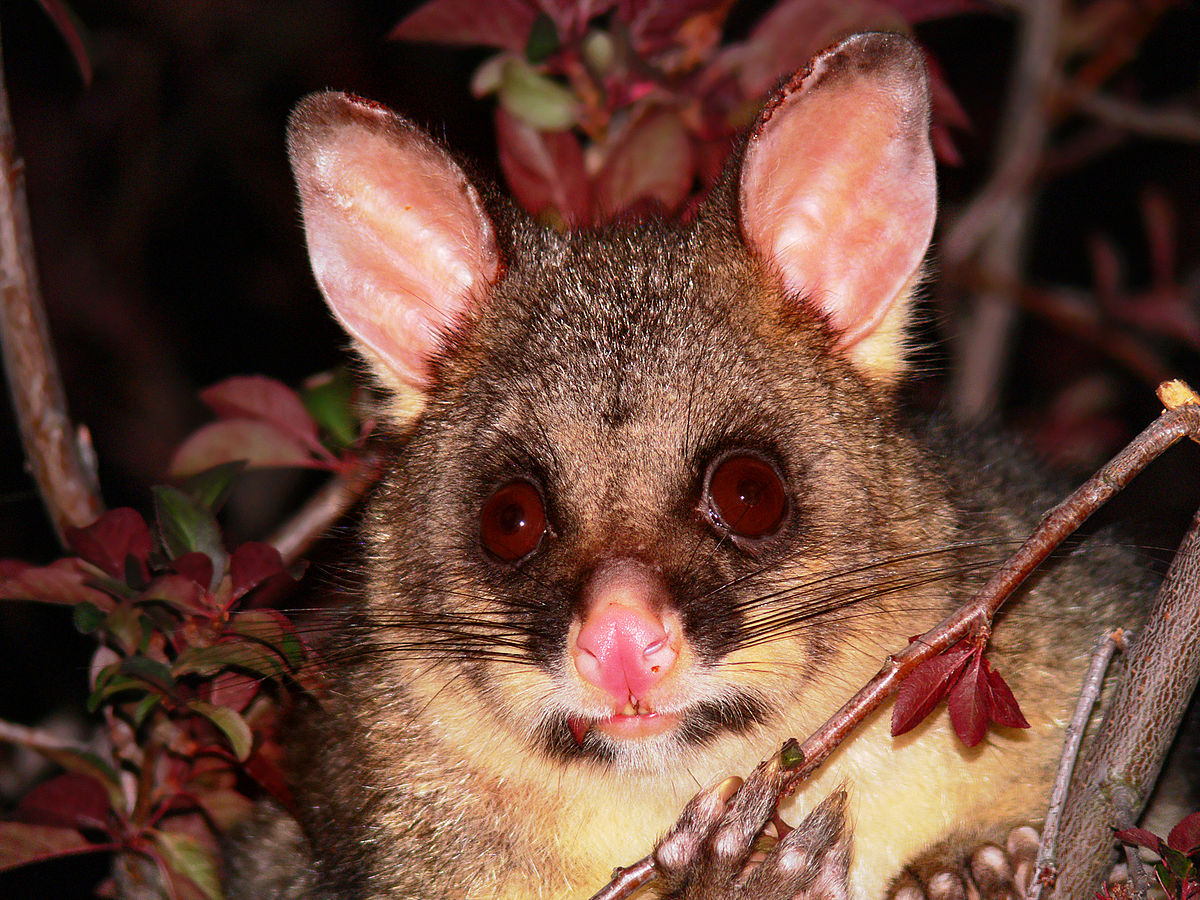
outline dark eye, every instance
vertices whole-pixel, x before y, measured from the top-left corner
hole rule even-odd
[[[785,488],[776,468],[760,457],[746,453],[730,455],[719,461],[711,471],[708,480],[706,493],[709,508],[718,520],[718,524],[738,536],[749,538],[767,537],[777,532],[786,515],[788,506]]]
[[[504,561],[512,563],[520,561],[538,548],[547,529],[545,508],[539,491],[527,481],[514,481],[497,489],[484,506],[480,518],[480,534],[483,545],[490,553]]]

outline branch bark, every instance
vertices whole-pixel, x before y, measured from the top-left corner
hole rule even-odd
[[[1117,651],[1125,647],[1129,636],[1119,630],[1103,637],[1100,641],[1084,681],[1076,708],[1067,729],[1059,767],[1042,835],[1034,873],[1026,900],[1041,900],[1044,889],[1052,885],[1058,877],[1057,848],[1063,809],[1067,800],[1071,780],[1087,726],[1101,694],[1106,674]]]
[[[276,547],[285,563],[289,565],[301,558],[331,525],[354,506],[379,478],[380,460],[378,454],[369,452],[358,460],[349,473],[336,475],[305,503],[303,507],[266,541]]]
[[[91,451],[85,430],[75,435],[67,410],[65,395],[50,340],[39,290],[25,189],[24,164],[17,151],[0,56],[0,341],[8,383],[22,439],[26,459],[61,544],[66,526],[83,527],[104,512]]]
[[[1128,667],[1102,725],[1075,774],[1062,822],[1060,872],[1055,898],[1089,897],[1106,877],[1116,853],[1112,830],[1136,822],[1148,799],[1189,700],[1200,681],[1200,515],[1199,511],[1173,560],[1149,618],[1128,655]]]

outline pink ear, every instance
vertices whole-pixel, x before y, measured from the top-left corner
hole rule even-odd
[[[904,304],[931,238],[936,210],[935,166],[928,136],[929,100],[921,52],[902,35],[878,33],[856,35],[815,57],[809,70],[796,78],[768,103],[748,144],[740,176],[742,230],[750,245],[780,273],[786,287],[822,311],[841,336],[840,347],[849,348],[878,330],[898,301]]]
[[[310,259],[318,283],[330,307],[386,382],[420,390],[430,386],[430,361],[440,347],[445,332],[468,313],[498,275],[499,261],[492,225],[477,194],[463,172],[443,150],[416,128],[385,108],[347,95],[332,92],[308,96],[293,113],[288,132],[289,153],[299,190]]]

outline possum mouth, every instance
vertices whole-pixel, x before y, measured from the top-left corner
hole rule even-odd
[[[683,719],[679,714],[650,711],[635,711],[631,707],[602,719],[591,721],[569,717],[567,723],[573,737],[582,744],[588,733],[593,729],[611,737],[630,739],[654,736],[677,728]]]
[[[601,719],[554,715],[546,716],[536,730],[536,740],[547,753],[563,759],[590,759],[614,763],[620,761],[624,750],[631,750],[642,741],[652,738],[670,738],[680,748],[701,746],[724,734],[742,734],[768,722],[772,717],[764,702],[741,693],[730,698],[701,701],[683,710],[671,713],[638,709],[634,715],[627,715],[628,708]]]

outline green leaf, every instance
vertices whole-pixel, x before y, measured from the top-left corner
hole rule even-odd
[[[576,98],[571,90],[539,73],[523,60],[511,56],[506,62],[498,94],[501,105],[511,114],[535,129],[547,131],[561,131],[572,127],[578,120],[578,106]]]
[[[510,54],[503,52],[490,57],[477,68],[472,76],[470,87],[472,95],[477,98],[482,98],[497,91],[502,83],[504,66]]]
[[[163,694],[169,696],[173,696],[176,689],[175,681],[169,668],[163,663],[144,656],[137,655],[125,658],[119,665],[121,674],[139,679],[155,688]]]
[[[246,821],[253,810],[254,804],[245,794],[234,788],[218,788],[214,790],[195,791],[195,799],[220,831],[227,833]]]
[[[560,49],[561,43],[554,21],[549,15],[543,12],[533,21],[525,48],[525,54],[528,61],[534,64],[541,63]]]
[[[230,632],[261,642],[284,657],[293,669],[303,664],[305,656],[304,648],[291,622],[278,610],[263,610],[242,611],[233,617],[229,626]]]
[[[149,714],[161,703],[162,696],[158,694],[148,694],[139,702],[132,715],[133,724],[135,728],[140,728]]]
[[[202,506],[214,514],[220,511],[228,497],[236,479],[246,469],[246,462],[242,460],[235,460],[213,466],[185,479],[180,486],[182,490]]]
[[[110,679],[101,687],[97,687],[88,698],[86,705],[88,712],[94,713],[111,698],[118,694],[130,691],[146,692],[146,682],[137,678],[119,675]]]
[[[220,707],[198,700],[194,700],[187,703],[188,708],[212,722],[222,732],[239,762],[243,762],[248,758],[253,744],[253,735],[249,726],[240,714],[227,707]]]
[[[188,879],[210,900],[224,900],[220,884],[218,864],[215,852],[206,848],[193,838],[185,834],[155,830],[151,835],[167,866],[172,872]]]
[[[226,565],[226,556],[221,540],[221,533],[215,518],[211,512],[183,491],[169,486],[157,486],[153,489],[158,524],[164,547],[172,558],[191,552],[206,553],[212,561],[215,573],[223,573]]]
[[[1190,872],[1191,866],[1190,860],[1182,853],[1164,844],[1160,848],[1162,862],[1168,867],[1173,875],[1180,879],[1186,878]]]
[[[82,634],[91,634],[101,627],[107,618],[107,613],[85,600],[74,607],[73,620],[75,628]]]
[[[287,672],[287,666],[279,654],[263,645],[252,641],[239,640],[222,642],[208,647],[191,647],[180,653],[172,667],[173,674],[179,678],[190,673],[210,678],[225,669],[234,668],[265,678],[278,678]]]
[[[132,606],[119,606],[108,617],[105,624],[105,630],[118,644],[124,655],[131,655],[137,652],[140,646],[145,643],[146,635],[144,618],[138,610]]]
[[[301,400],[308,413],[337,448],[348,446],[358,439],[360,431],[360,422],[354,403],[356,386],[350,371],[343,366],[332,371],[309,379],[301,393]]]
[[[614,42],[610,34],[602,30],[594,29],[586,34],[581,45],[582,57],[593,74],[603,77],[611,72],[616,58],[616,51]]]

